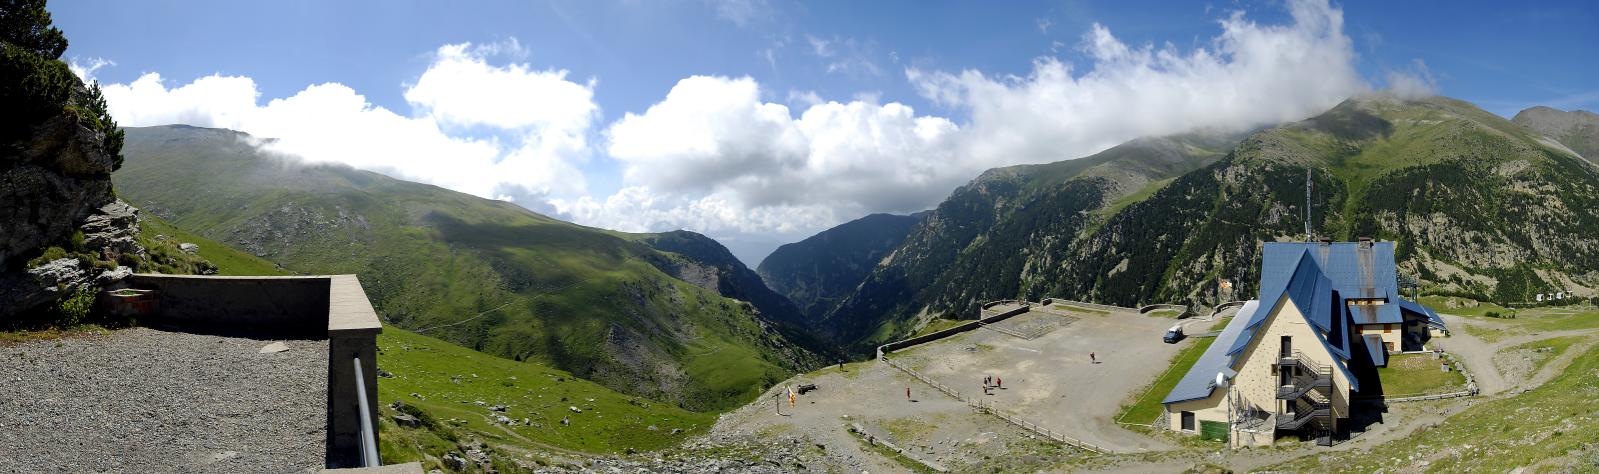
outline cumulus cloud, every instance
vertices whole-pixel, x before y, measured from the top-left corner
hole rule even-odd
[[[1239,129],[1299,119],[1324,111],[1342,100],[1369,87],[1355,69],[1355,56],[1350,39],[1344,34],[1342,12],[1321,0],[1288,1],[1291,23],[1284,25],[1262,25],[1249,20],[1243,12],[1235,12],[1219,22],[1222,31],[1205,46],[1184,53],[1171,44],[1129,45],[1115,36],[1110,28],[1096,23],[1083,37],[1079,49],[1090,59],[1090,67],[1079,69],[1052,56],[1036,59],[1028,76],[989,75],[972,69],[956,73],[909,69],[906,74],[921,94],[934,102],[968,110],[972,121],[962,142],[964,159],[994,162],[1046,162],[1079,157],[1140,136],[1178,133],[1197,128]]]
[[[312,85],[290,97],[271,99],[262,105],[258,85],[248,77],[212,75],[170,88],[159,74],[148,73],[127,84],[104,86],[111,113],[125,126],[140,126],[178,123],[240,130],[261,138],[276,138],[262,146],[312,162],[341,163],[490,198],[511,199],[536,208],[548,196],[586,193],[583,176],[576,166],[592,154],[588,136],[600,111],[593,101],[594,82],[578,83],[566,79],[567,71],[539,71],[525,64],[489,65],[484,56],[506,52],[504,44],[484,48],[461,44],[439,47],[430,66],[403,94],[414,112],[407,116],[373,104],[350,87],[335,83]]]
[[[675,225],[702,231],[778,232],[811,231],[874,211],[918,211],[979,170],[964,166],[950,154],[960,127],[945,118],[917,115],[911,107],[897,103],[880,104],[864,101],[814,103],[797,116],[786,105],[761,101],[761,91],[754,79],[698,76],[680,80],[663,101],[640,114],[627,114],[608,129],[607,153],[623,165],[626,189],[608,198],[556,202],[560,211],[583,222],[626,230],[657,230]]]
[[[1322,0],[1289,1],[1290,23],[1279,25],[1258,24],[1237,11],[1218,21],[1220,32],[1203,46],[1185,52],[1170,44],[1129,44],[1116,37],[1108,26],[1095,24],[1075,45],[1089,60],[1079,68],[1053,57],[1038,58],[1026,77],[969,70],[956,72],[907,70],[907,77],[922,95],[939,104],[968,113],[963,125],[938,116],[918,115],[911,107],[865,95],[846,103],[826,101],[810,92],[789,91],[786,105],[762,101],[761,86],[750,78],[694,77],[680,81],[664,99],[641,114],[627,114],[608,128],[606,149],[624,168],[624,190],[609,197],[557,201],[554,206],[578,222],[633,231],[653,231],[681,227],[717,235],[776,233],[805,235],[870,212],[910,212],[932,207],[956,187],[990,167],[1078,158],[1137,137],[1178,133],[1200,128],[1235,130],[1306,118],[1370,87],[1355,70],[1353,44],[1343,32],[1343,13]],[[844,58],[851,50],[849,41],[806,36],[813,54],[829,62]]]

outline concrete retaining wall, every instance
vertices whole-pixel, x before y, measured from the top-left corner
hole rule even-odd
[[[1222,312],[1228,309],[1241,307],[1248,303],[1248,301],[1231,301],[1233,302],[1224,303],[1215,307],[1210,314],[1210,318],[1214,318]]]
[[[154,322],[213,331],[287,337],[325,338],[329,339],[329,365],[327,375],[327,427],[326,460],[329,468],[360,466],[360,405],[356,383],[364,385],[369,416],[375,429],[378,420],[376,338],[381,331],[381,323],[355,275],[292,277],[239,277],[160,275],[140,274],[129,277],[125,282],[137,289],[155,290],[159,300]],[[356,377],[355,358],[360,360],[363,374]]]
[[[1072,306],[1077,306],[1092,309],[1114,312],[1137,312],[1137,309],[1133,308],[1115,306],[1053,298],[1049,298],[1045,300],[1052,301],[1052,304],[1060,304]]]
[[[330,277],[235,277],[135,274],[126,280],[134,288],[156,290],[158,306],[155,322],[187,327],[320,338],[325,335],[330,284]]]
[[[880,358],[883,354],[948,337],[964,332],[974,330],[984,324],[1002,321],[1016,315],[1028,312],[1031,308],[1025,305],[1017,308],[988,317],[975,320],[936,332],[889,343],[879,346],[877,354]]]
[[[1138,309],[1139,313],[1144,314],[1160,310],[1174,310],[1179,312],[1178,318],[1180,319],[1190,315],[1190,310],[1188,306],[1176,304],[1153,304],[1144,306]]]

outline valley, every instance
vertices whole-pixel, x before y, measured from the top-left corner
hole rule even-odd
[[[1396,104],[1377,100],[1348,103],[1318,119],[1240,137],[1200,135],[1136,141],[1084,160],[989,171],[934,210],[912,216],[872,216],[781,249],[752,271],[715,241],[695,233],[630,234],[583,228],[505,205],[357,171],[263,156],[233,131],[182,128],[130,129],[128,169],[117,174],[118,190],[150,211],[147,235],[194,242],[222,273],[349,272],[373,275],[374,303],[394,327],[379,340],[386,361],[380,387],[384,457],[439,467],[455,462],[498,469],[594,469],[602,465],[673,471],[707,460],[753,469],[893,472],[935,470],[1175,472],[1216,467],[1257,469],[1319,456],[1313,443],[1265,452],[1241,451],[1222,458],[1205,457],[1212,445],[1146,425],[1156,403],[1209,343],[1204,337],[1168,346],[1157,339],[1176,314],[1053,303],[1008,321],[889,356],[906,371],[875,359],[860,361],[862,346],[965,325],[979,302],[1056,291],[1088,301],[1185,303],[1208,316],[1218,276],[1234,274],[1232,296],[1253,293],[1254,252],[1243,239],[1292,239],[1293,192],[1246,197],[1259,190],[1289,188],[1307,162],[1333,167],[1312,175],[1331,196],[1318,198],[1319,224],[1355,236],[1372,213],[1352,197],[1406,169],[1390,157],[1416,140],[1393,132],[1369,145],[1377,155],[1320,161],[1318,133],[1369,141],[1381,123],[1423,123],[1412,114],[1474,117],[1454,103]],[[1553,379],[1554,367],[1576,362],[1589,347],[1583,306],[1554,311],[1549,318],[1485,319],[1487,299],[1547,288],[1531,280],[1489,287],[1441,250],[1407,250],[1400,271],[1468,271],[1420,282],[1431,306],[1470,309],[1448,319],[1458,334],[1437,343],[1463,358],[1487,397],[1513,397]],[[1392,404],[1383,421],[1333,449],[1339,453],[1360,453],[1419,436],[1418,426],[1458,419],[1477,398]],[[983,373],[1005,374],[1007,388],[989,390],[984,409],[927,385],[906,369],[950,387],[976,386]],[[1163,232],[1187,235],[1179,247],[1120,237],[1151,213],[1172,217]],[[1572,284],[1583,279],[1580,252],[1571,267],[1544,266],[1528,275]],[[994,415],[992,410],[1105,451],[1101,454],[1053,441]],[[1208,281],[1173,270],[1207,247]],[[1101,276],[1072,278],[1119,253],[1133,252]],[[1231,319],[1183,320],[1189,331],[1215,333]],[[1542,347],[1559,347],[1561,353],[1523,364]],[[856,362],[828,366],[839,350],[854,353]],[[809,384],[817,386],[786,404],[787,390]],[[297,182],[288,188],[260,188],[249,181]],[[1590,168],[1573,168],[1581,180],[1593,179]],[[851,315],[875,307],[881,319]],[[1169,258],[1166,271],[1145,268]],[[1178,295],[1184,281],[1201,286]],[[1235,196],[1219,202],[1204,193]],[[941,250],[962,241],[961,252]]]

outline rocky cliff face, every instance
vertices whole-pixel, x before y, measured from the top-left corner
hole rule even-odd
[[[0,149],[0,319],[27,312],[72,293],[111,284],[132,272],[131,268],[118,263],[133,263],[145,258],[144,251],[137,241],[138,227],[137,210],[116,199],[112,191],[111,174],[115,165],[115,151],[104,150],[105,135],[77,114],[67,110],[34,127],[31,134]]]

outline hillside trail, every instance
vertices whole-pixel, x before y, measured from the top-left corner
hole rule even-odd
[[[1517,380],[1507,380],[1498,368],[1493,359],[1502,349],[1535,341],[1557,337],[1599,334],[1599,328],[1589,328],[1518,335],[1490,343],[1463,331],[1453,331],[1448,339],[1437,341],[1437,346],[1446,350],[1463,360],[1477,383],[1480,394],[1486,396],[1496,395],[1517,386],[1535,387],[1553,377],[1553,373],[1543,374],[1551,367],[1557,367],[1553,363],[1546,365],[1545,370]],[[1483,321],[1472,320],[1455,315],[1441,314],[1447,324],[1454,327],[1465,325],[1497,328],[1498,325]],[[1569,350],[1557,360],[1562,366],[1582,351]]]

